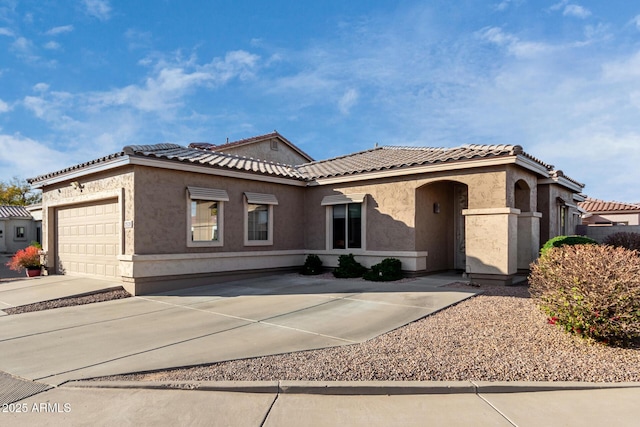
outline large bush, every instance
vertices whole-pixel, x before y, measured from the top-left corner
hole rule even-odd
[[[354,259],[353,253],[348,255],[340,255],[338,259],[338,266],[333,272],[334,276],[338,278],[357,278],[362,277],[367,270],[367,268],[363,266]]]
[[[319,256],[314,254],[311,254],[307,256],[304,264],[301,271],[301,274],[306,275],[316,275],[321,274],[323,270],[322,266],[323,264]]]
[[[598,242],[588,237],[584,236],[579,236],[575,235],[573,236],[557,236],[549,240],[545,243],[540,251],[540,255],[544,256],[546,252],[553,248],[569,245],[599,244]]]
[[[550,322],[563,326],[567,331],[586,337],[618,345],[637,344],[640,337],[640,259],[635,252],[627,249],[598,245],[568,245],[552,249],[532,265],[529,281],[531,295],[540,307],[548,314]]]
[[[364,274],[364,279],[372,281],[393,281],[401,279],[402,277],[401,261],[399,259],[391,258],[386,258],[380,263],[372,266],[371,269]]]
[[[604,244],[613,246],[618,247],[623,247],[632,250],[640,251],[640,233],[628,232],[618,232],[613,234],[606,237],[603,241]]]

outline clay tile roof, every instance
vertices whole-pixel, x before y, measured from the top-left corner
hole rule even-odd
[[[579,205],[580,207],[588,212],[593,213],[627,212],[640,212],[640,204],[625,203],[613,201],[605,201],[597,199],[591,198],[587,198],[584,202],[580,202]]]
[[[23,206],[8,206],[4,205],[0,207],[0,218],[31,218],[32,216],[30,212]]]
[[[134,145],[124,147],[123,152],[128,155],[146,157],[172,161],[189,163],[212,167],[244,171],[261,174],[300,180],[304,180],[304,177],[292,166],[217,152],[185,147],[174,144],[159,144],[155,145]]]
[[[406,167],[440,163],[464,161],[484,158],[523,155],[539,163],[548,169],[552,167],[528,155],[522,151],[522,147],[515,145],[464,145],[460,147],[448,148],[410,147],[384,146],[327,160],[300,165],[297,169],[310,178],[319,178],[346,175],[364,172],[377,171]]]

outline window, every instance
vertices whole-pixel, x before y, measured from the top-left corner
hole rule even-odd
[[[26,230],[24,226],[17,226],[16,229],[16,239],[18,239],[22,240],[26,239]]]
[[[332,235],[333,249],[349,249],[362,247],[362,233],[361,228],[362,224],[361,211],[361,204],[357,203],[333,206]]]
[[[364,241],[365,217],[366,210],[364,209],[366,194],[356,194],[354,195],[345,195],[327,196],[322,200],[322,205],[327,207],[327,249],[364,249],[366,245]]]
[[[245,192],[245,245],[251,246],[264,245],[273,245],[273,206],[278,204],[276,197],[271,194],[253,193]]]
[[[247,210],[248,220],[247,239],[250,241],[266,241],[269,237],[269,206],[260,204],[247,204]]]
[[[225,190],[212,189],[195,187],[187,187],[188,207],[188,231],[187,246],[223,246],[223,214],[224,202],[229,200],[228,196]]]

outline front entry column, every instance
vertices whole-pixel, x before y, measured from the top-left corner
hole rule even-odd
[[[465,217],[466,243],[466,271],[473,282],[484,284],[498,284],[511,285],[513,276],[517,273],[518,265],[518,217],[520,213],[519,209],[506,207],[502,208],[472,209],[462,210]]]
[[[522,212],[518,217],[518,270],[529,270],[530,264],[536,260],[538,256],[540,235],[540,221],[542,214],[538,212]]]

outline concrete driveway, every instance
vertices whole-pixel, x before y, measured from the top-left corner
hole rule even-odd
[[[136,297],[102,303],[0,317],[0,370],[21,377],[57,386],[68,380],[192,365],[350,344],[362,342],[411,322],[474,295],[472,291],[456,291],[439,286],[448,282],[459,281],[457,277],[437,276],[404,283],[380,283],[307,277],[291,274],[221,284],[150,296]]]

